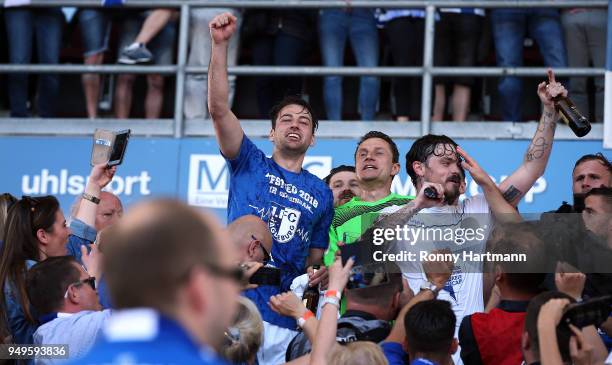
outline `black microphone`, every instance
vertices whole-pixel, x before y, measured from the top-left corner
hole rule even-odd
[[[438,199],[438,195],[436,190],[434,188],[430,187],[426,187],[424,190],[424,194],[427,198],[432,199]]]

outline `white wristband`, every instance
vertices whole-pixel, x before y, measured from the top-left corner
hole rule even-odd
[[[322,307],[323,307],[327,304],[331,304],[335,306],[338,310],[340,307],[340,301],[337,297],[333,296],[326,296],[323,301]]]

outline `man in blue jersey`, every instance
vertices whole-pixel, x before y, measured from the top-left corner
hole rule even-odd
[[[271,110],[272,128],[268,137],[273,144],[272,158],[268,158],[244,133],[238,120],[229,107],[228,98],[227,54],[229,41],[236,29],[236,18],[230,13],[223,13],[214,18],[210,25],[212,48],[208,77],[208,103],[221,153],[227,159],[231,176],[228,207],[228,223],[246,214],[257,215],[267,223],[273,239],[271,264],[281,270],[281,286],[263,285],[246,292],[246,296],[255,302],[263,317],[265,328],[264,344],[258,355],[259,363],[263,364],[283,362],[286,346],[295,333],[296,323],[293,318],[282,316],[272,311],[268,305],[270,297],[290,289],[291,282],[314,264],[320,264],[328,243],[328,233],[333,213],[333,197],[330,190],[323,181],[302,168],[306,151],[315,141],[314,134],[318,123],[308,102],[296,97],[288,97]],[[325,268],[310,277],[310,285],[317,285],[325,275]]]
[[[181,203],[169,200],[159,200],[135,206],[119,223],[105,231],[104,263],[107,282],[116,309],[103,328],[101,338],[86,357],[80,360],[78,364],[227,364],[213,352],[224,342],[224,334],[236,313],[239,290],[238,280],[242,280],[242,272],[236,264],[237,256],[228,234],[213,217],[202,213]]]

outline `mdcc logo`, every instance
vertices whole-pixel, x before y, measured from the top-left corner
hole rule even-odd
[[[226,209],[228,202],[229,182],[230,174],[225,160],[221,155],[215,154],[191,154],[189,164],[188,193],[188,204],[196,206]],[[321,178],[325,177],[331,169],[332,159],[330,156],[306,156],[303,163],[303,167],[315,175]]]
[[[226,208],[228,203],[229,173],[227,165],[224,158],[220,155],[200,154],[190,155],[188,187],[188,202],[190,205],[214,208]]]

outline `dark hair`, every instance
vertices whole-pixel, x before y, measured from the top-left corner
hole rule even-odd
[[[531,222],[521,222],[519,223],[508,223],[500,225],[495,228],[495,234],[491,235],[490,241],[494,241],[494,247],[490,247],[491,253],[504,255],[511,254],[524,254],[526,258],[526,262],[514,262],[504,261],[497,263],[502,269],[508,285],[512,288],[522,293],[535,295],[542,292],[542,286],[545,279],[547,270],[545,269],[547,262],[546,246],[542,240],[538,235],[538,224]],[[495,236],[500,237],[497,240]]]
[[[588,154],[583,156],[579,159],[577,160],[575,164],[574,169],[579,165],[585,162],[595,160],[595,161],[599,161],[608,171],[608,172],[612,174],[612,162],[605,157],[602,153],[599,152],[595,154]]]
[[[331,179],[334,175],[338,173],[347,171],[348,172],[355,172],[355,168],[354,166],[344,165],[340,165],[338,166],[333,168],[330,172],[324,179],[325,182],[328,186],[331,180]]]
[[[18,201],[14,196],[9,193],[0,194],[0,241],[3,241],[4,235],[5,223],[7,219],[9,209]]]
[[[417,182],[417,176],[412,164],[416,161],[425,163],[430,156],[436,153],[436,146],[440,144],[446,145],[447,143],[457,148],[458,144],[446,135],[438,135],[428,134],[416,140],[412,145],[406,156],[406,170],[411,179],[412,183],[416,188]],[[459,164],[459,169],[465,178],[465,173]]]
[[[399,152],[396,143],[386,134],[382,132],[378,131],[370,131],[363,136],[362,136],[360,140],[357,145],[354,155],[356,158],[357,152],[361,144],[367,140],[373,138],[378,138],[383,140],[388,143],[392,153],[392,163],[399,163]]]
[[[60,311],[62,307],[64,299],[64,295],[70,284],[78,282],[80,277],[80,272],[76,266],[78,264],[75,258],[71,256],[61,256],[57,257],[51,257],[34,265],[28,272],[26,278],[27,294],[32,306],[39,315]]]
[[[151,214],[142,224],[125,227],[120,224],[107,228],[108,234],[105,238],[104,257],[105,277],[116,308],[152,307],[163,313],[171,313],[176,301],[176,294],[188,278],[191,270],[197,266],[208,266],[217,265],[219,253],[214,243],[218,238],[213,231],[213,226],[203,218],[202,213],[177,201],[169,200],[157,200],[146,205]]]
[[[540,294],[531,299],[527,309],[525,320],[525,330],[528,334],[530,343],[531,351],[539,356],[539,342],[537,322],[541,307],[547,302],[552,299],[569,299],[571,304],[575,302],[575,300],[565,293],[553,291],[549,291]],[[569,341],[571,337],[571,331],[560,331],[558,326],[557,329],[557,342],[561,356],[564,361],[571,361],[569,350]]]
[[[585,194],[585,198],[591,196],[600,196],[606,200],[609,205],[612,205],[612,187],[597,187],[599,188],[594,188]]]
[[[276,121],[281,110],[285,107],[289,105],[296,105],[300,106],[308,111],[312,119],[312,131],[313,136],[318,127],[318,120],[315,115],[311,106],[308,102],[299,96],[287,96],[277,104],[273,106],[270,112],[270,116],[273,130],[276,126]]]
[[[376,305],[382,307],[387,308],[391,305],[394,294],[403,292],[403,277],[400,268],[392,262],[369,264],[367,269],[369,272],[373,272],[381,267],[386,272],[389,279],[388,283],[361,288],[347,289],[346,292],[347,301],[368,305]]]
[[[416,304],[410,309],[406,315],[404,322],[406,337],[411,354],[418,353],[442,355],[448,354],[454,337],[456,321],[456,317],[448,301],[438,300],[427,300]]]
[[[3,318],[8,322],[5,291],[5,285],[11,285],[26,318],[31,324],[36,322],[30,310],[30,306],[26,291],[25,279],[27,271],[26,260],[40,261],[41,257],[41,252],[37,235],[39,228],[52,234],[56,213],[60,209],[58,200],[52,196],[32,197],[24,196],[10,208],[6,224],[4,242],[0,262],[0,303]]]

